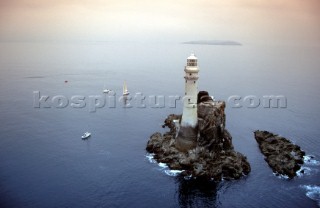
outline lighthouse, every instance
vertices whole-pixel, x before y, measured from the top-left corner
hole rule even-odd
[[[183,112],[180,125],[179,131],[176,140],[176,147],[182,151],[186,151],[196,146],[198,132],[197,131],[197,123],[198,119],[197,112],[197,99],[198,89],[197,84],[199,68],[198,67],[198,61],[197,57],[192,53],[187,59],[187,64],[184,69],[185,73],[185,95],[183,101]]]

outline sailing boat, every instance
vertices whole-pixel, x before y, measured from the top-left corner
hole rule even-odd
[[[125,95],[129,95],[130,94],[127,88],[126,82],[124,81],[123,89],[123,93],[124,97]]]

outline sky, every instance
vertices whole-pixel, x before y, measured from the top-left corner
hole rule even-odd
[[[194,0],[70,0],[0,0],[0,41],[7,41],[79,40],[94,41],[135,41],[180,42],[194,40],[231,40],[241,42],[254,42],[300,44],[320,44],[320,0]]]

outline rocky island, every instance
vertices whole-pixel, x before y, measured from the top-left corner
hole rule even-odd
[[[232,138],[230,134],[225,128],[226,117],[224,112],[225,106],[225,102],[221,101],[213,101],[206,91],[200,91],[198,95],[198,106],[197,110],[198,118],[198,123],[197,128],[198,136],[196,141],[190,150],[180,150],[176,145],[177,141],[176,139],[179,132],[179,124],[181,121],[182,116],[172,114],[168,116],[163,127],[168,127],[169,131],[162,135],[162,134],[158,132],[153,134],[147,144],[146,150],[151,153],[154,153],[154,158],[157,162],[166,163],[171,170],[182,170],[182,175],[186,176],[190,176],[198,178],[212,179],[216,181],[219,181],[223,179],[239,179],[240,177],[249,173],[251,169],[246,157],[240,153],[235,151],[232,142]]]
[[[287,139],[283,137],[274,134],[267,131],[255,131],[254,134],[255,138],[259,145],[260,150],[265,157],[266,161],[275,173],[287,176],[290,178],[292,178],[297,175],[297,171],[300,170],[301,166],[303,165],[304,161],[305,152],[301,150],[300,146],[293,144]]]
[[[153,134],[147,144],[146,150],[150,153],[154,153],[154,158],[157,162],[166,163],[171,170],[182,170],[181,175],[197,178],[203,178],[218,181],[225,179],[237,179],[249,173],[251,169],[246,157],[240,153],[235,151],[232,142],[232,137],[225,127],[226,116],[224,112],[225,106],[225,102],[221,101],[214,101],[212,97],[205,91],[198,92],[197,82],[199,77],[198,74],[199,70],[197,57],[192,53],[187,59],[187,64],[184,69],[185,73],[185,95],[183,99],[183,115],[177,115],[172,114],[168,116],[163,127],[169,127],[170,130],[163,135],[158,132]]]

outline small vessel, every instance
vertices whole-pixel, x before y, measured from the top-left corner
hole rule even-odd
[[[91,133],[87,132],[85,132],[82,136],[82,137],[80,138],[85,139],[91,136]]]
[[[106,89],[106,88],[105,84],[104,83],[103,93],[108,93],[112,90]]]
[[[123,95],[129,95],[130,93],[127,88],[126,82],[124,80],[123,91]]]
[[[103,93],[108,93],[112,90],[106,89],[105,89],[104,88]]]

